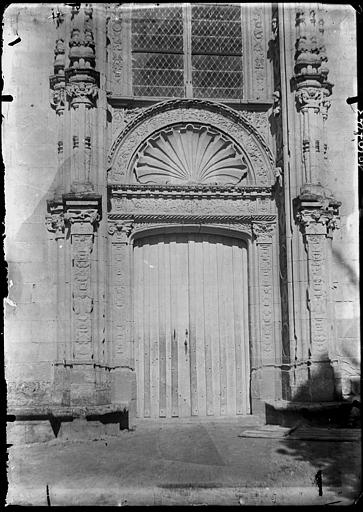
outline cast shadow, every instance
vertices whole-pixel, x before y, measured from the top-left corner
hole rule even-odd
[[[360,411],[361,407],[360,398],[351,396],[351,400],[345,400],[341,398],[339,402],[311,402],[297,411],[291,411],[289,417],[285,417],[285,426],[297,426],[295,433],[301,427],[305,430],[314,429],[318,427],[333,428],[336,436],[337,441],[331,441],[316,437],[312,440],[294,440],[288,437],[282,439],[277,453],[295,458],[297,469],[300,464],[307,462],[317,470],[311,475],[311,484],[318,486],[319,495],[324,495],[324,489],[328,487],[334,489],[338,488],[342,496],[353,501],[358,498],[361,492],[361,443],[360,438],[350,441],[339,440],[339,434],[344,440],[344,433],[351,433],[352,429],[360,431],[361,427]],[[326,368],[322,374],[318,372],[312,377],[308,383],[300,387],[294,397],[294,403],[299,402],[307,403],[306,397],[316,385],[321,388],[322,384],[327,378]],[[335,400],[340,394],[335,390]]]

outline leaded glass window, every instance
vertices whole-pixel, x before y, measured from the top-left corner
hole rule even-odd
[[[183,22],[183,14],[182,7],[153,7],[150,3],[141,7],[132,9],[132,46],[133,91],[135,96],[184,96]]]
[[[241,8],[239,4],[205,4],[134,4],[131,8],[132,89],[134,96],[175,97],[231,98],[237,99],[242,97],[243,76],[242,69],[242,49]]]

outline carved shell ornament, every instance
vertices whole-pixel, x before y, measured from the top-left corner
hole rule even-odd
[[[242,153],[233,141],[223,134],[210,127],[193,123],[194,124],[178,125],[161,130],[148,139],[139,149],[133,163],[133,170],[136,181],[142,184],[190,184],[195,183],[225,185],[236,185],[248,175],[248,166]]]

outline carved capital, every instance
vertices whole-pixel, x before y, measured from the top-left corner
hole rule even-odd
[[[91,224],[96,224],[100,220],[100,216],[97,209],[85,209],[87,210],[79,209],[69,209],[64,215],[65,221],[72,224],[78,222],[82,223],[87,222]]]
[[[339,208],[341,203],[331,198],[320,196],[314,197],[312,196],[304,198],[305,194],[301,194],[297,200],[296,220],[301,226],[305,235],[312,235],[317,234],[329,236],[332,236],[333,230],[339,228]]]
[[[46,216],[46,221],[45,219],[46,226],[48,231],[56,234],[56,237],[60,237],[64,236],[65,224],[64,218],[64,214],[62,213],[54,213],[56,214],[51,214]]]
[[[130,236],[133,230],[133,221],[117,221],[109,223],[108,228],[108,233],[114,237],[114,242],[123,243],[127,243]]]
[[[101,197],[97,194],[90,194],[87,196],[70,193],[71,194],[64,194],[63,197],[65,213],[64,216],[66,224],[71,230],[71,235],[80,234],[92,234],[96,228],[101,217]]]
[[[76,108],[81,104],[85,104],[89,106],[94,106],[96,99],[98,95],[98,88],[95,83],[79,82],[73,83],[67,83],[66,88],[67,95],[71,102],[71,107]]]
[[[65,93],[65,80],[64,75],[54,75],[50,77],[50,101],[51,107],[55,110],[58,115],[62,115],[64,111],[65,105],[66,94]]]
[[[267,222],[253,222],[252,225],[252,229],[253,233],[256,238],[257,243],[271,243],[272,241],[272,237],[275,230],[276,225],[275,223]]]

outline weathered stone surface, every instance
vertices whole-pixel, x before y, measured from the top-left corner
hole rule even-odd
[[[345,98],[356,94],[348,86],[356,76],[354,11],[346,6],[276,8],[243,5],[243,85],[238,103],[192,97],[193,73],[186,79],[188,98],[132,98],[131,11],[117,5],[64,5],[58,9],[43,5],[9,7],[4,20],[4,91],[15,98],[4,110],[4,156],[6,171],[6,256],[9,266],[9,296],[5,304],[6,368],[10,402],[21,407],[53,403],[63,407],[126,403],[133,426],[138,396],[136,375],[150,382],[164,382],[167,389],[175,389],[175,366],[196,364],[208,374],[208,344],[198,345],[209,329],[195,322],[208,308],[233,331],[233,340],[223,340],[227,329],[218,330],[220,345],[215,371],[223,375],[225,361],[233,361],[226,374],[237,378],[228,384],[234,397],[243,392],[252,412],[263,414],[263,400],[281,398],[330,401],[337,395],[345,398],[356,393],[359,364],[358,200],[354,134],[356,117]],[[166,295],[158,291],[170,285],[170,256],[178,258],[177,268],[184,268],[189,288],[182,299],[178,288],[169,307],[176,310],[175,327],[166,334],[160,308],[151,309],[148,333],[140,319],[139,305],[148,299],[152,307]],[[162,252],[162,242],[169,248],[176,233],[203,234],[202,253],[183,263],[183,248]],[[243,323],[233,309],[239,303],[216,289],[215,273],[224,271],[232,287],[241,286],[245,291]],[[241,330],[249,345],[246,354],[251,390],[238,385],[239,338]],[[246,246],[246,279],[239,283],[237,272],[228,273],[238,259],[236,248],[230,261],[228,252],[237,238]],[[137,241],[154,236],[155,261],[139,243],[144,255],[137,270],[134,257]],[[198,383],[188,379],[184,400],[193,415],[191,398],[197,389],[207,397],[207,388],[202,377]],[[169,378],[163,374],[161,362],[174,342],[178,344],[178,359],[171,362]],[[138,352],[150,357],[153,380],[138,361]],[[219,235],[215,269],[210,269],[212,237]],[[35,423],[22,427],[24,437],[37,437]],[[150,284],[143,286],[143,276],[134,274],[147,266]],[[189,303],[199,294],[191,287],[203,282],[197,302]],[[39,437],[46,440],[48,430],[39,424]],[[283,78],[280,63],[281,49],[285,48]],[[14,33],[21,35],[21,41],[13,46]],[[135,290],[146,295],[136,301]],[[156,402],[160,389],[151,392]],[[220,305],[217,297],[227,297]]]

